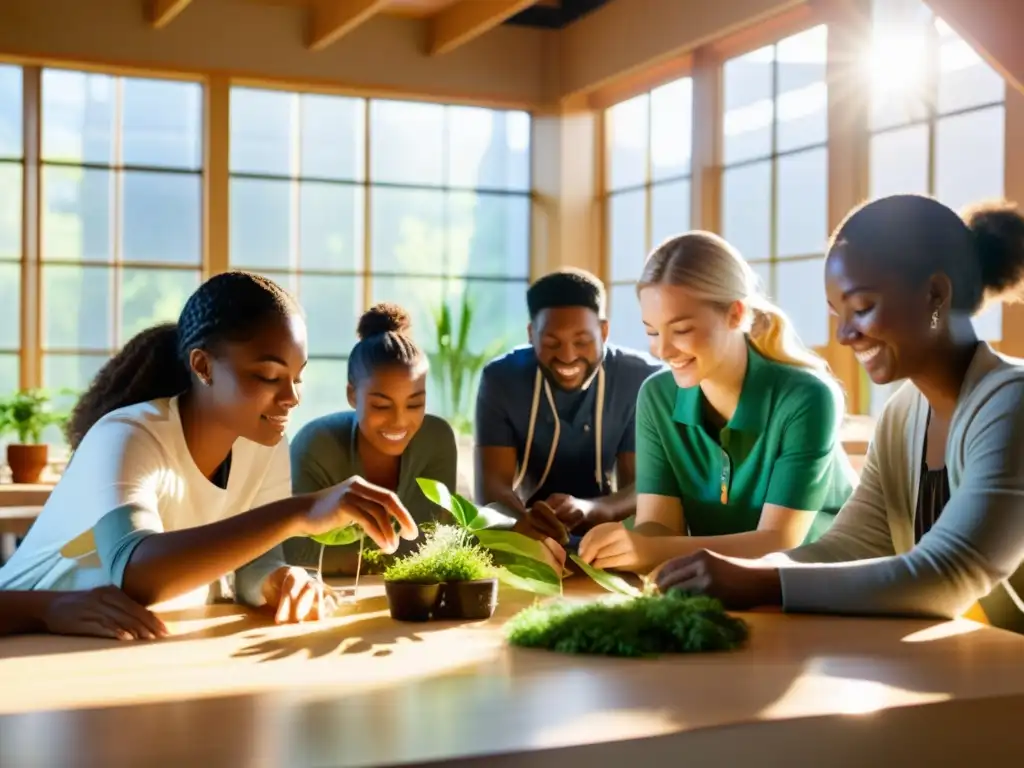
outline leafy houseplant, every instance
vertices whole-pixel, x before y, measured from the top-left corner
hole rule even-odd
[[[495,562],[497,579],[513,588],[549,596],[560,595],[564,563],[543,543],[517,532],[504,530],[489,530],[494,526],[508,521],[504,515],[487,507],[479,508],[461,495],[451,493],[445,485],[435,480],[418,477],[417,482],[427,498],[450,513],[457,526],[472,535],[480,546],[491,553]]]
[[[506,342],[502,339],[493,340],[483,351],[478,353],[471,351],[469,345],[469,334],[476,309],[468,294],[464,293],[462,298],[458,330],[454,328],[453,313],[446,302],[434,315],[437,352],[430,354],[431,370],[439,385],[448,421],[459,434],[470,434],[472,429],[470,394],[476,379],[485,364],[504,348]]]
[[[45,390],[39,389],[19,390],[8,397],[0,399],[0,434],[13,434],[17,441],[7,445],[7,462],[11,469],[13,483],[37,483],[48,463],[49,457],[48,445],[42,442],[42,432],[51,425],[63,426],[67,419],[67,415],[53,410],[51,397]]]
[[[425,621],[431,619],[485,619],[493,615],[497,602],[497,582],[490,554],[472,541],[468,532],[455,526],[438,525],[425,533],[423,541],[415,552],[393,561],[384,571],[385,588],[392,617],[403,621]]]

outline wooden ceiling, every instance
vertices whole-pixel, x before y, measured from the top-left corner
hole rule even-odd
[[[423,19],[429,26],[427,53],[433,56],[448,53],[503,23],[559,29],[609,0],[247,0],[256,3],[304,7],[309,15],[307,47],[314,52],[328,47],[377,14]],[[150,22],[156,30],[168,25],[192,3],[205,0],[143,0]]]

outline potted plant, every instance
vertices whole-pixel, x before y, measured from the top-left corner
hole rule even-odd
[[[432,619],[485,619],[492,616],[497,604],[497,583],[490,554],[474,542],[466,531],[455,526],[438,525],[425,532],[423,541],[415,552],[393,561],[384,571],[385,589],[392,618],[402,621],[426,621]]]
[[[19,390],[6,398],[0,399],[0,434],[13,434],[18,442],[9,443],[6,450],[7,462],[11,470],[13,483],[37,483],[49,462],[49,446],[42,442],[42,433],[50,425],[64,426],[68,415],[54,411],[50,395],[43,389]]]
[[[565,572],[565,552],[556,544],[550,547],[544,543],[514,531],[498,529],[509,521],[505,515],[489,507],[479,508],[463,496],[452,492],[442,483],[428,478],[418,478],[417,483],[427,498],[450,513],[455,525],[471,535],[475,543],[490,553],[495,565],[495,574],[498,580],[514,588],[548,596],[561,595],[562,577]]]

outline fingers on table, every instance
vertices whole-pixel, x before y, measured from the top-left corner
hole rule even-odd
[[[337,606],[337,602],[332,590],[321,582],[305,574],[289,573],[283,582],[280,600],[275,613],[275,623],[300,623],[308,621],[317,621],[332,615]]]
[[[169,632],[163,622],[153,613],[127,596],[124,592],[114,587],[99,589],[96,593],[102,612],[116,622],[118,626],[140,639],[153,639],[166,636]]]
[[[102,637],[125,641],[138,639],[136,635],[121,626],[114,619],[97,614],[86,618],[80,619],[70,626],[68,634],[76,634],[97,637]]]
[[[657,574],[656,583],[660,592],[666,592],[672,589],[694,592],[705,592],[710,585],[710,580],[708,572],[702,560],[689,557],[684,557],[667,562]]]

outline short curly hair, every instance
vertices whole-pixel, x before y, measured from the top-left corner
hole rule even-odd
[[[527,302],[530,319],[534,320],[539,313],[545,309],[567,307],[583,307],[594,311],[601,319],[605,319],[606,299],[605,288],[600,280],[591,273],[584,270],[567,268],[548,274],[534,282],[527,291]]]
[[[231,271],[214,276],[201,285],[188,299],[176,323],[165,323],[141,331],[102,367],[76,405],[66,427],[66,436],[72,451],[76,448],[90,428],[106,414],[122,407],[182,393],[191,386],[192,378],[188,359],[191,351],[198,348],[213,350],[224,341],[244,341],[252,337],[268,317],[301,314],[299,306],[285,290],[266,277],[244,271]]]

